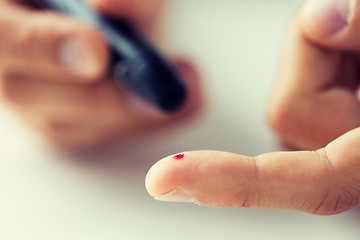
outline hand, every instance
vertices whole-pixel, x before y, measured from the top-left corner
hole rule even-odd
[[[108,61],[108,52],[104,39],[98,31],[83,23],[55,12],[36,10],[21,4],[14,0],[0,0],[0,28],[2,32],[0,39],[0,94],[1,100],[13,108],[24,119],[39,130],[52,142],[61,147],[74,149],[94,146],[116,137],[123,137],[159,127],[180,119],[195,111],[198,107],[199,101],[198,75],[193,66],[186,59],[174,58],[173,62],[190,90],[190,97],[185,107],[178,113],[170,116],[163,114],[139,100],[126,90],[115,85],[114,81],[105,78]],[[160,0],[151,1],[107,0],[92,0],[91,3],[102,12],[116,16],[122,16],[130,19],[153,40],[157,37],[157,25],[164,1]]]
[[[288,146],[300,149],[319,149],[346,132],[360,126],[360,105],[357,94],[360,81],[359,69],[360,51],[360,43],[359,39],[360,29],[360,8],[359,1],[341,0],[309,0],[291,23],[289,33],[286,40],[283,55],[279,67],[278,79],[271,97],[267,115],[269,124]],[[352,9],[348,8],[352,4]],[[338,10],[333,9],[338,6]]]
[[[175,159],[171,156],[160,161],[151,168],[146,178],[146,186],[149,193],[157,199],[165,201],[194,202],[207,206],[222,207],[236,207],[286,209],[294,209],[314,214],[325,215],[340,213],[360,205],[360,127],[344,134],[326,146],[316,151],[284,152],[266,154],[255,157],[248,157],[229,153],[210,151],[186,152],[182,159]],[[360,107],[355,91],[358,85],[358,53],[360,46],[358,39],[360,32],[360,1],[351,2],[344,0],[308,0],[292,23],[280,71],[279,80],[274,92],[269,115],[271,125],[290,143],[302,147],[314,148],[324,146],[327,142],[347,131],[360,125]],[[324,3],[340,6],[340,9],[331,8]],[[352,6],[352,10],[347,11],[347,6]],[[330,16],[325,13],[330,10]]]

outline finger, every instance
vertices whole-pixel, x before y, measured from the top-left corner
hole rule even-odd
[[[187,152],[180,155],[167,157],[155,164],[149,171],[146,178],[146,185],[148,192],[158,200],[181,202],[196,202],[202,205],[217,207],[237,207],[284,209],[293,209],[321,215],[336,214],[360,205],[360,128],[343,136],[324,149],[316,151],[270,153],[253,158],[224,152],[206,151]]]
[[[0,42],[0,62],[5,75],[10,77],[28,75],[34,78],[41,77],[50,80],[60,80],[64,81],[77,79],[86,81],[99,79],[105,74],[107,62],[107,51],[106,46],[102,37],[97,31],[86,25],[56,13],[41,11],[33,11],[29,9],[22,8],[17,5],[6,5],[2,7],[0,17],[0,27],[3,33]]]
[[[275,86],[269,102],[267,114],[267,120],[269,124],[283,139],[289,145],[297,146],[298,148],[315,149],[323,147],[329,142],[348,131],[359,126],[360,118],[360,105],[356,93],[356,88],[358,84],[357,57],[331,48],[322,47],[307,38],[304,32],[304,14],[298,14],[290,25],[290,30],[286,39],[282,58],[279,65],[279,72]]]
[[[324,46],[345,50],[360,50],[360,44],[358,40],[360,33],[360,0],[308,0],[300,13],[300,22],[302,30],[308,38]]]

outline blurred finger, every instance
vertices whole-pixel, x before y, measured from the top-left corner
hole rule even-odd
[[[300,14],[300,25],[306,37],[320,45],[340,50],[353,50],[360,51],[360,44],[358,40],[360,33],[360,0],[307,0]]]
[[[102,77],[105,73],[107,65],[107,48],[100,34],[89,26],[55,13],[43,11],[34,11],[14,5],[6,5],[1,9],[0,20],[0,27],[5,34],[0,38],[0,51],[1,57],[0,61],[5,75],[11,77],[18,76],[19,74],[33,76],[34,78],[47,76],[46,80],[73,80],[77,78],[85,81],[96,80]]]
[[[359,126],[360,118],[360,105],[355,91],[358,85],[357,56],[328,47],[322,46],[310,39],[306,29],[310,29],[309,23],[304,20],[305,15],[302,10],[291,23],[286,41],[277,79],[268,107],[267,118],[269,124],[283,139],[286,143],[300,148],[313,149],[321,148],[334,139],[348,131]],[[321,0],[329,2],[333,2],[336,0]],[[307,1],[308,4],[317,2],[315,1]]]
[[[118,86],[111,80],[101,82],[88,85],[71,85],[27,79],[7,79],[2,81],[2,99],[15,108],[27,121],[47,135],[50,139],[65,143],[71,143],[70,139],[78,139],[84,136],[83,140],[87,142],[90,137],[84,137],[92,134],[101,140],[125,136],[155,129],[187,118],[199,111],[202,101],[200,90],[199,75],[193,65],[184,59],[174,60],[174,64],[183,78],[189,90],[189,96],[187,101],[183,108],[177,113],[170,115],[161,112],[140,99],[126,89]],[[84,133],[74,138],[75,132]]]

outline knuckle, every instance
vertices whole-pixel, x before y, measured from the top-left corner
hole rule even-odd
[[[357,179],[350,179],[351,174],[346,174],[345,177],[342,171],[338,171],[336,166],[334,166],[333,160],[328,153],[327,148],[324,148],[317,151],[320,155],[320,159],[324,162],[327,174],[326,183],[328,186],[327,190],[315,202],[311,207],[309,211],[310,212],[317,215],[332,215],[341,213],[349,210],[354,207],[358,206],[360,203],[360,190]]]
[[[339,194],[335,196],[327,196],[323,199],[316,205],[313,206],[311,211],[310,212],[316,215],[333,215],[345,212],[357,206],[359,202],[357,197],[356,197],[352,194],[346,192],[342,192],[342,194]]]

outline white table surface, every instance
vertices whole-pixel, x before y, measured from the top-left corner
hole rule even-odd
[[[187,53],[195,59],[203,71],[209,109],[203,117],[191,125],[183,126],[181,130],[151,136],[136,143],[122,143],[116,150],[81,161],[60,155],[44,147],[35,134],[4,106],[0,107],[0,240],[87,240],[114,239],[133,240],[154,239],[158,240],[227,239],[301,239],[354,240],[360,238],[360,210],[356,209],[344,214],[328,217],[318,217],[294,211],[279,210],[219,209],[200,207],[189,204],[160,203],[147,196],[144,185],[144,177],[149,167],[161,157],[186,150],[203,149],[216,149],[251,155],[277,150],[276,139],[267,128],[263,120],[264,111],[274,76],[278,55],[286,25],[288,20],[301,1],[297,0],[226,0],[222,1],[200,0],[173,0],[169,8],[166,32],[170,41],[180,52]]]

